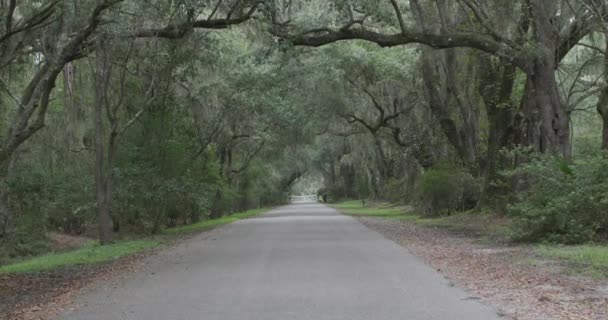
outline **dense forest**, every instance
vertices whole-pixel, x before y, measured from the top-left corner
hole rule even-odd
[[[332,0],[149,0],[0,0],[0,260],[45,252],[48,232],[91,236],[105,244],[121,237],[154,234],[166,228],[220,217],[252,208],[286,203],[289,194],[326,194],[329,201],[341,199],[381,199],[413,206],[421,215],[440,216],[468,210],[475,214],[500,213],[513,221],[512,234],[515,240],[578,243],[600,240],[608,235],[608,124],[608,3],[604,0]]]

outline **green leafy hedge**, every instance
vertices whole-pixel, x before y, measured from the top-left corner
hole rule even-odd
[[[526,181],[527,189],[518,194],[520,201],[509,207],[509,212],[513,218],[513,237],[518,240],[531,241],[545,241],[571,244],[588,242],[596,239],[608,230],[608,159],[599,155],[580,160],[571,164],[559,158],[553,157],[545,157],[533,160],[513,173],[515,178]]]
[[[448,165],[439,165],[426,171],[421,178],[418,187],[418,207],[427,215],[434,216],[448,214],[453,211],[470,209],[474,207],[477,202],[479,195],[479,185],[475,178],[458,168]]]

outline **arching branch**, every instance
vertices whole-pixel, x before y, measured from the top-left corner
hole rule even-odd
[[[528,65],[527,60],[522,53],[504,43],[497,41],[492,37],[484,34],[469,32],[451,32],[443,34],[439,34],[424,32],[408,31],[399,33],[389,34],[363,29],[341,29],[323,28],[304,32],[295,35],[275,34],[289,41],[295,45],[317,47],[341,41],[350,40],[362,40],[374,43],[382,47],[391,47],[416,43],[426,45],[436,49],[441,49],[461,47],[475,48],[492,54],[500,57],[524,70],[528,70]]]
[[[255,157],[263,148],[265,144],[265,141],[262,141],[257,147],[254,151],[249,154],[244,162],[240,167],[236,169],[232,169],[231,172],[234,174],[239,174],[246,170],[247,169],[251,162]]]
[[[128,37],[152,37],[172,39],[176,39],[183,38],[189,31],[196,29],[225,29],[231,26],[243,23],[251,19],[257,11],[263,0],[256,0],[249,8],[246,13],[238,17],[232,17],[235,7],[231,10],[225,18],[213,18],[213,14],[206,19],[184,22],[179,24],[171,25],[161,28],[141,29],[125,35]]]

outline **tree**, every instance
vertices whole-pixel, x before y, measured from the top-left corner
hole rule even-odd
[[[98,3],[91,12],[84,27],[80,28],[68,41],[57,43],[53,48],[46,48],[48,53],[42,60],[38,69],[23,90],[17,108],[10,125],[1,143],[0,154],[0,210],[3,222],[3,232],[5,232],[12,216],[8,203],[8,197],[9,191],[6,185],[6,180],[9,173],[9,165],[12,157],[18,147],[43,127],[50,100],[51,94],[55,86],[55,82],[58,76],[62,71],[65,64],[82,56],[88,40],[100,23],[102,14],[118,1],[114,0],[106,0]],[[51,3],[51,8],[45,7],[42,12],[49,12],[45,14],[37,13],[33,16],[45,17],[45,20],[51,17],[55,3]],[[12,27],[6,27],[5,38],[8,34],[10,40],[18,28],[11,31]],[[13,10],[9,10],[10,16],[6,19],[7,23],[11,24],[15,6],[13,6]]]
[[[521,23],[516,27],[523,27],[523,33],[530,36],[522,43],[497,30],[491,21],[491,14],[486,6],[470,1],[455,1],[467,15],[475,18],[474,28],[470,32],[444,28],[438,32],[431,30],[416,31],[407,25],[403,11],[406,7],[404,3],[391,0],[390,5],[393,9],[400,31],[392,33],[390,27],[384,32],[377,31],[378,27],[371,29],[364,26],[366,19],[354,19],[351,11],[363,11],[348,9],[350,20],[338,28],[324,26],[312,28],[299,32],[281,30],[285,23],[275,22],[279,27],[275,28],[274,33],[296,45],[305,46],[320,46],[339,41],[359,39],[375,43],[383,47],[397,46],[418,43],[437,49],[446,49],[460,47],[473,48],[493,55],[525,72],[527,76],[525,93],[515,125],[517,129],[516,142],[520,144],[530,146],[536,151],[554,153],[569,157],[571,153],[569,119],[569,113],[560,98],[554,73],[561,58],[583,37],[593,30],[594,23],[600,17],[590,13],[581,5],[573,7],[550,0],[531,0],[518,3],[521,13]],[[410,11],[418,12],[421,6],[418,1],[410,1]],[[420,24],[428,26],[429,21],[419,19]],[[367,10],[364,18],[374,13]],[[556,22],[559,26],[559,32],[555,27]],[[603,17],[607,12],[599,12]]]
[[[20,6],[14,1],[9,1],[3,32],[0,38],[0,45],[3,52],[3,67],[18,57],[31,54],[29,50],[39,55],[39,66],[23,90],[10,126],[3,138],[0,149],[0,215],[2,219],[2,235],[6,232],[12,215],[8,203],[9,192],[6,182],[12,157],[17,149],[44,126],[49,104],[56,80],[66,64],[86,56],[93,51],[99,42],[91,40],[100,27],[105,11],[124,1],[120,0],[100,0],[94,2],[83,24],[77,24],[69,28],[58,28],[51,18],[55,15],[58,2],[53,2],[37,10],[27,18],[15,21],[15,13]],[[157,37],[174,39],[184,37],[189,31],[200,28],[215,29],[224,29],[232,25],[243,23],[251,18],[258,8],[260,1],[248,1],[222,4],[222,1],[218,1],[212,13],[204,18],[195,18],[193,9],[188,9],[188,16],[186,21],[160,28],[139,28],[119,36],[126,37]],[[44,27],[45,30],[56,32],[53,36],[57,41],[50,43],[43,41],[45,47],[37,47],[42,33],[32,33]],[[215,18],[223,4],[228,10],[225,18]],[[101,103],[103,98],[99,97]],[[28,43],[33,47],[28,47]]]

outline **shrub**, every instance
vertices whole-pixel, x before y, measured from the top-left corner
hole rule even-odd
[[[587,242],[595,239],[602,232],[608,228],[608,159],[600,156],[591,156],[571,164],[559,158],[553,157],[546,157],[533,160],[512,173],[526,180],[528,187],[519,194],[520,201],[507,209],[513,218],[512,230],[514,239],[525,241],[545,241],[571,244]]]
[[[406,191],[406,178],[389,178],[385,184],[382,188],[382,193],[383,197],[393,203],[405,202],[407,196],[404,191]]]
[[[479,186],[477,181],[470,174],[466,173],[459,169],[451,166],[440,165],[427,170],[422,176],[418,188],[418,206],[428,215],[437,215],[448,214],[452,211],[469,209],[475,206],[477,202],[479,194]]]
[[[43,221],[34,215],[27,214],[20,217],[16,227],[11,229],[3,238],[0,238],[0,264],[4,263],[14,258],[22,256],[36,255],[48,251],[46,235],[46,228]]]

